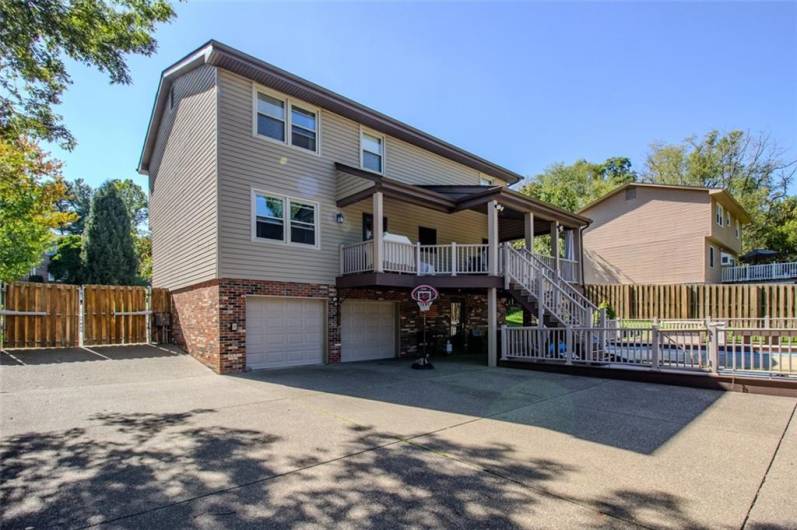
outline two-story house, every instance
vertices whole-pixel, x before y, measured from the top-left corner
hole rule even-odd
[[[639,283],[643,284],[688,283],[720,283],[722,276],[722,267],[735,264],[741,248],[743,226],[751,221],[749,215],[726,190],[700,187],[641,183],[630,183],[619,187],[581,209],[578,213],[592,218],[592,224],[583,233],[585,283]]]
[[[430,322],[457,334],[485,337],[492,364],[496,358],[496,332],[505,299],[514,292],[525,304],[533,296],[503,274],[505,261],[513,260],[515,274],[531,290],[530,277],[519,272],[536,258],[501,246],[501,242],[524,239],[529,249],[535,235],[549,234],[568,241],[569,255],[559,256],[560,245],[554,245],[546,267],[579,263],[581,230],[589,220],[524,196],[507,188],[522,178],[518,174],[226,45],[211,41],[163,71],[138,169],[149,176],[151,229],[153,244],[153,285],[173,291],[173,326],[179,345],[219,373],[261,368],[394,357],[417,352],[421,318],[409,291],[418,284],[431,284],[441,292],[429,314]],[[573,288],[553,275],[543,287],[561,293]],[[554,295],[539,317],[568,318],[553,309]],[[572,266],[570,281],[580,281],[580,267]]]

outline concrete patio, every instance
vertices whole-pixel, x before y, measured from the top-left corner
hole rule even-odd
[[[144,346],[0,353],[0,442],[2,527],[7,528],[81,527],[101,524],[110,528],[243,527],[540,527],[797,528],[797,427],[795,399],[617,381],[502,368],[488,369],[470,358],[437,361],[435,371],[412,371],[407,361],[386,361],[252,373],[236,377],[216,376],[189,357],[168,349]]]

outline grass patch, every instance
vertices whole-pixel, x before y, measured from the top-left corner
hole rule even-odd
[[[507,326],[523,326],[523,310],[519,308],[511,308],[506,316],[506,322]]]

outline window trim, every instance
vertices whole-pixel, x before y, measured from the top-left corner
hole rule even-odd
[[[322,126],[321,109],[316,106],[295,98],[286,95],[269,88],[252,82],[252,134],[255,138],[279,145],[282,145],[301,152],[321,156],[321,132]],[[282,141],[258,133],[257,126],[258,108],[257,110],[258,92],[283,102],[285,110],[285,129],[284,140]],[[316,122],[316,129],[315,133],[316,137],[315,150],[310,150],[292,143],[292,111],[294,106],[298,107],[302,110],[315,114]]]
[[[320,203],[314,200],[301,198],[257,188],[250,188],[250,238],[252,242],[278,245],[320,250],[321,246],[321,228],[320,224],[321,210]],[[274,239],[257,237],[257,216],[256,203],[258,195],[283,200],[283,237],[282,241]],[[293,242],[290,238],[291,228],[290,209],[292,201],[306,205],[312,205],[315,213],[314,220],[315,244],[310,244]]]
[[[387,148],[386,136],[383,134],[368,128],[360,125],[359,130],[359,154],[360,168],[365,171],[380,175],[385,175],[387,163]],[[364,151],[363,138],[364,133],[381,139],[382,150],[381,157],[381,171],[376,171],[365,167],[363,153]]]

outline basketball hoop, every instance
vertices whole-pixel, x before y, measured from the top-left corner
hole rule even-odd
[[[426,312],[430,309],[431,305],[438,297],[438,291],[433,287],[429,285],[420,285],[415,287],[411,293],[411,298],[416,301],[421,312]]]

